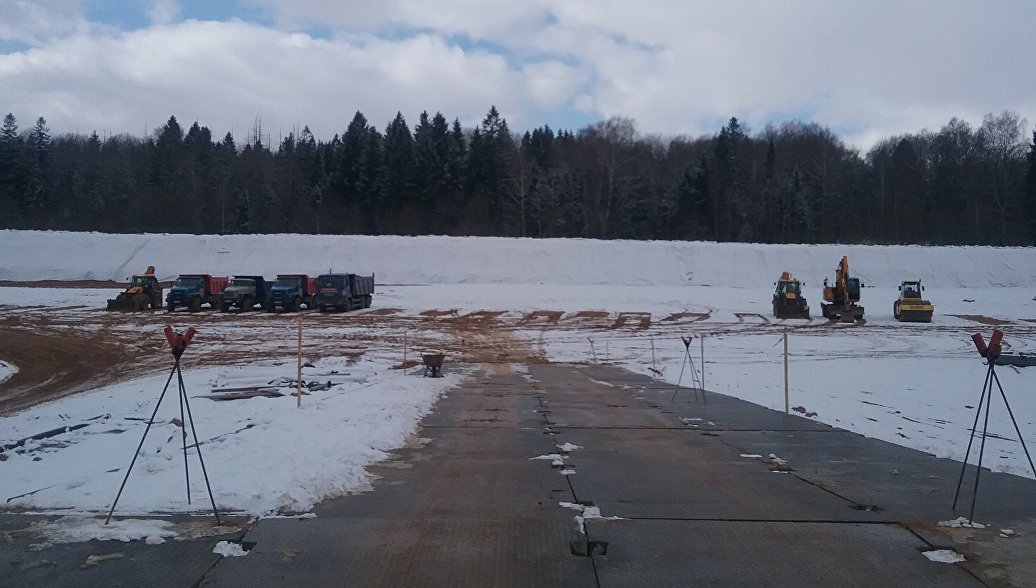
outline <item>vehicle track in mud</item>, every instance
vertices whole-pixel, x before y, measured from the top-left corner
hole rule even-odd
[[[566,311],[546,309],[522,312],[507,310],[480,310],[472,312],[433,308],[418,311],[387,307],[348,313],[303,312],[304,356],[308,361],[330,356],[357,360],[367,353],[402,354],[404,340],[413,354],[423,351],[446,352],[449,362],[492,364],[548,362],[544,339],[560,342],[582,340],[591,335],[595,340],[674,338],[689,334],[727,335],[778,334],[786,330],[816,336],[877,333],[896,334],[926,332],[959,335],[968,328],[960,325],[908,325],[877,323],[841,325],[820,319],[779,321],[755,314],[733,313],[728,323],[709,312],[686,310],[653,315],[647,312],[590,310]],[[113,313],[88,307],[0,306],[0,358],[13,363],[19,371],[0,385],[0,414],[15,412],[33,405],[112,383],[166,372],[172,362],[161,330],[167,322],[182,331],[189,324],[200,332],[184,359],[184,367],[245,364],[260,361],[288,361],[296,356],[296,334],[290,321],[296,314],[185,312],[146,311],[137,313]],[[1011,331],[1014,336],[1036,336],[1036,323],[1013,322]],[[872,344],[853,352],[869,356],[886,352]],[[902,351],[903,343],[888,344],[887,353]]]

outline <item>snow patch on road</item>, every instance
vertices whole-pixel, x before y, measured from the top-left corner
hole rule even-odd
[[[249,550],[244,549],[241,544],[227,541],[219,541],[213,549],[213,553],[221,555],[225,557],[239,557],[246,556],[249,552]]]
[[[952,550],[945,549],[922,552],[925,557],[934,562],[945,563],[957,563],[966,561],[964,556]]]

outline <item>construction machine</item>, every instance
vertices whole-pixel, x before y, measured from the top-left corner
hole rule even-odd
[[[108,299],[106,309],[110,311],[135,311],[144,310],[148,308],[157,309],[162,306],[162,288],[155,275],[155,268],[149,265],[144,273],[132,276],[126,289],[114,299]]]
[[[923,298],[922,294],[924,288],[919,279],[915,281],[903,281],[899,287],[900,294],[898,299],[894,302],[894,317],[901,322],[931,322],[934,314],[934,306],[930,301]]]
[[[849,276],[849,264],[847,256],[843,256],[837,268],[834,284],[829,285],[826,277],[824,282],[823,297],[828,304],[821,304],[823,317],[831,320],[837,320],[843,323],[851,323],[864,320],[864,308],[858,304],[862,285],[858,278]]]
[[[775,284],[776,288],[773,297],[773,313],[776,318],[802,318],[809,319],[809,308],[808,303],[802,295],[800,281],[792,277],[785,270]]]

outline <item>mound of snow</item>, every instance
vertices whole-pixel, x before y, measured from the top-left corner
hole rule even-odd
[[[475,283],[540,284],[687,285],[754,287],[770,284],[783,271],[788,271],[811,286],[819,286],[825,277],[831,277],[841,256],[849,256],[851,272],[867,285],[897,286],[903,279],[920,279],[932,287],[1036,287],[1036,271],[1031,248],[884,246],[846,245],[778,245],[669,241],[610,241],[571,239],[301,235],[197,235],[151,234],[138,235],[0,230],[0,275],[9,280],[76,279],[111,279],[120,282],[154,264],[161,279],[171,279],[181,273],[244,274],[308,273],[315,275],[329,270],[376,274],[379,283]]]

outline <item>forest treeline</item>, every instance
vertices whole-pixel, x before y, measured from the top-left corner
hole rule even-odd
[[[1015,112],[986,115],[978,129],[955,117],[940,129],[885,138],[864,154],[846,145],[826,127],[801,121],[768,126],[753,135],[734,117],[716,134],[694,138],[640,135],[630,119],[614,118],[573,131],[541,127],[517,136],[494,106],[476,128],[467,129],[439,114],[422,113],[413,129],[400,113],[381,130],[358,111],[345,130],[328,141],[317,141],[307,126],[271,145],[258,122],[241,143],[229,133],[220,139],[196,122],[185,131],[174,115],[150,137],[52,135],[42,117],[26,130],[8,113],[0,130],[0,228],[82,230],[110,232],[393,234],[420,234],[700,240],[782,243],[970,244],[1029,245],[1036,243],[1036,131],[1025,137],[1025,121]]]

